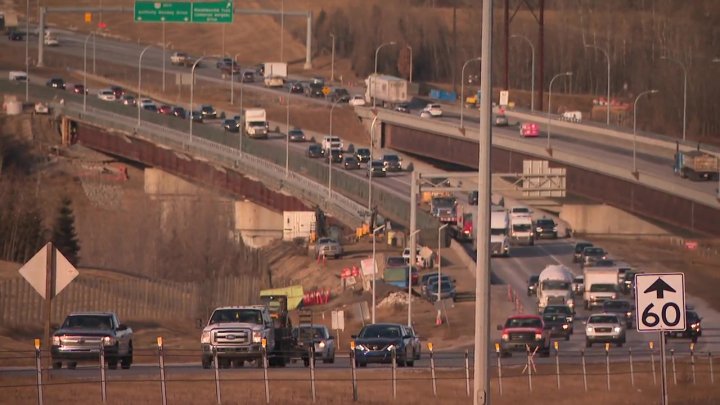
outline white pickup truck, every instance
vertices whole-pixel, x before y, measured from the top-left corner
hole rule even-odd
[[[219,368],[229,367],[233,361],[236,366],[241,366],[246,361],[255,361],[257,367],[262,367],[262,340],[266,340],[266,349],[269,353],[275,349],[275,335],[272,318],[266,306],[262,305],[223,307],[215,309],[201,335],[202,367],[208,369],[213,363],[216,354]]]

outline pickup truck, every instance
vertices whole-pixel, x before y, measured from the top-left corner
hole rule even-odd
[[[516,351],[525,352],[530,351],[531,353],[537,351],[540,355],[545,356],[549,355],[550,347],[549,333],[545,329],[542,317],[534,315],[514,315],[506,319],[505,325],[498,325],[498,330],[502,330],[500,345],[500,352],[502,356],[510,356],[512,351]]]
[[[262,356],[262,340],[266,339],[266,352],[272,352],[275,347],[275,331],[271,315],[267,307],[263,305],[221,307],[214,310],[208,322],[201,335],[202,367],[207,369],[212,365],[215,353],[217,354],[219,368],[228,368],[234,361],[236,366],[242,366],[245,361],[255,361],[256,367],[263,367]]]
[[[51,350],[52,364],[53,369],[60,369],[64,362],[70,370],[76,368],[78,361],[93,360],[98,361],[102,346],[107,364],[109,369],[116,369],[119,362],[122,369],[129,369],[133,360],[133,330],[126,325],[120,323],[116,314],[109,312],[79,312],[68,315],[59,329],[53,333]]]
[[[170,57],[171,63],[174,65],[181,66],[190,67],[194,64],[195,60],[187,54],[183,52],[174,52]]]

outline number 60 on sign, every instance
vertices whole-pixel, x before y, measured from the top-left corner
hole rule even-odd
[[[682,331],[686,330],[685,307],[684,273],[642,273],[635,276],[636,322],[638,331],[642,332],[665,331]]]

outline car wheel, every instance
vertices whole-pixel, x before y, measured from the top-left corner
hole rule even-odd
[[[130,347],[129,352],[128,354],[121,359],[121,368],[124,369],[130,369],[133,360],[132,347]]]
[[[232,362],[234,363],[233,364],[234,368],[240,368],[244,367],[244,360],[236,360]]]
[[[118,363],[118,359],[116,358],[110,358],[108,361],[108,368],[111,369],[117,369]],[[70,364],[68,364],[69,369],[70,368]]]
[[[72,370],[76,369],[77,365],[77,362],[68,362],[67,364],[67,368]]]
[[[697,343],[698,340],[698,336],[693,336],[691,340],[693,344],[694,343]]]
[[[61,369],[62,367],[62,362],[53,362],[52,364],[52,368],[55,369]]]
[[[569,334],[565,336],[565,340],[568,341],[570,340],[570,335]]]
[[[211,367],[212,361],[211,357],[207,356],[203,356],[201,360],[202,368],[204,369],[208,369]]]
[[[588,348],[592,347],[592,342],[588,341],[586,341],[586,348]]]

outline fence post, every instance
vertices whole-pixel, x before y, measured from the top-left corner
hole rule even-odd
[[[217,350],[213,346],[213,364],[214,374],[216,393],[216,401],[218,405],[222,403],[221,397],[221,393],[219,373],[219,362]]]
[[[714,384],[714,378],[713,365],[713,361],[711,352],[708,352],[708,357],[710,373],[711,384]]]
[[[316,397],[315,374],[315,365],[314,350],[314,346],[313,348],[312,346],[308,348],[309,352],[310,364],[309,362],[310,370],[311,384],[312,398],[314,404],[316,401]]]
[[[353,397],[353,401],[358,401],[358,392],[356,371],[355,350],[355,342],[351,340],[350,345],[351,348],[350,355],[351,371],[352,381]]]
[[[607,385],[607,389],[609,392],[611,388],[610,383],[610,371],[609,352],[609,348],[610,344],[609,343],[605,343],[606,361],[606,369]]]
[[[560,388],[560,379],[559,358],[559,343],[558,341],[554,341],[555,354],[556,371],[557,381],[557,385],[558,391]]]
[[[653,384],[655,385],[657,384],[656,379],[656,371],[654,357],[654,342],[650,340],[649,344],[651,359],[651,363],[653,378]]]
[[[674,353],[674,349],[670,349],[671,359],[673,371],[673,375],[674,385],[677,385],[676,363],[675,360]]]
[[[696,383],[696,373],[695,364],[694,347],[694,343],[691,343],[690,345],[691,365],[693,382],[694,386]]]
[[[164,363],[163,337],[157,337],[157,341],[159,358],[160,376],[161,382],[161,386],[162,404],[167,405],[166,385]]]
[[[497,356],[498,376],[498,382],[499,392],[501,396],[503,395],[502,378],[502,369],[501,358],[500,345],[499,343],[495,343],[495,347]],[[467,363],[467,350],[466,352],[466,365]]]
[[[588,391],[587,382],[586,363],[584,350],[581,350],[582,369],[583,371],[583,379],[585,392],[587,392]]]
[[[436,375],[435,370],[434,354],[433,350],[433,346],[432,342],[428,342],[427,346],[429,351],[430,358],[431,372],[432,384],[434,397],[438,397],[437,396]]]
[[[262,359],[263,363],[264,381],[265,389],[266,403],[270,403],[270,396],[268,376],[268,360],[266,348],[267,341],[264,337],[262,340]]]
[[[532,361],[531,354],[529,348],[529,347],[526,348],[527,358],[528,377],[528,381],[529,391],[531,392],[533,391],[532,380]]]
[[[41,352],[40,339],[35,339],[34,341],[36,362],[37,382],[38,405],[43,405],[42,369],[41,362]]]
[[[628,350],[629,356],[630,372],[631,380],[631,384],[634,388],[634,370],[632,352],[632,350],[629,346]]]
[[[101,341],[99,345],[100,347],[99,363],[100,371],[101,393],[102,403],[106,403],[107,398],[106,393],[106,381],[105,362],[104,343]]]
[[[469,354],[467,348],[465,351],[465,367],[466,387],[466,396],[470,398],[470,388],[469,367]],[[501,396],[502,394],[502,388],[501,390]]]
[[[395,349],[394,346],[391,352],[392,366],[392,380],[393,400],[397,399],[396,398],[396,378],[397,354]],[[432,352],[431,354],[431,359],[432,357]]]

